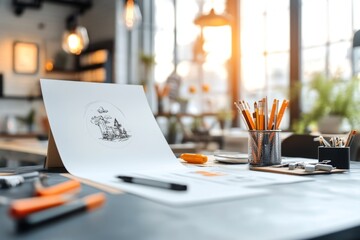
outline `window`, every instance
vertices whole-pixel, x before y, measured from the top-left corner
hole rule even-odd
[[[200,35],[201,31],[200,27],[194,24],[194,20],[201,12],[208,13],[213,6],[217,14],[224,12],[226,1],[222,0],[213,1],[209,0],[186,0],[186,1],[162,0],[152,1],[154,10],[154,25],[144,22],[144,31],[148,30],[153,31],[153,55],[155,56],[154,75],[155,82],[160,85],[165,83],[168,77],[175,69],[182,79],[180,90],[180,97],[189,99],[188,112],[193,113],[214,112],[229,106],[230,101],[228,91],[228,72],[227,65],[231,55],[231,26],[208,28],[210,27],[203,28],[203,34],[204,42],[201,42]],[[204,59],[199,60],[198,55],[203,54]],[[143,39],[143,41],[152,41],[151,39]]]
[[[289,99],[289,0],[284,0],[268,1],[264,0],[260,1],[245,0],[241,0],[240,14],[241,22],[240,30],[241,40],[241,75],[240,94],[241,98],[251,104],[267,96],[269,101],[276,98],[280,100]],[[287,110],[282,123],[282,127],[285,128],[289,126],[289,114]]]
[[[322,73],[328,77],[340,77],[344,79],[350,79],[353,71],[351,66],[352,62],[351,58],[352,54],[352,40],[355,29],[354,23],[359,19],[354,12],[355,10],[354,5],[360,1],[323,0],[314,1],[302,0],[302,57],[302,80],[305,84],[311,80],[314,73]],[[312,102],[305,90],[302,94],[302,108],[305,112],[311,107]]]
[[[301,45],[300,52],[302,61],[300,66],[301,76],[299,80],[305,84],[310,81],[314,73],[322,73],[329,77],[339,76],[349,80],[353,73],[352,64],[352,40],[354,32],[360,28],[360,17],[355,10],[360,8],[360,0],[352,0],[347,1],[339,0],[285,0],[263,1],[240,0],[241,44],[241,98],[253,102],[265,96],[270,99],[277,98],[289,98],[290,83],[289,70],[290,14],[289,5],[290,1],[299,1],[301,5]],[[302,95],[301,109],[306,112],[312,104],[312,100],[303,90]],[[289,110],[283,121],[283,128],[290,127]]]

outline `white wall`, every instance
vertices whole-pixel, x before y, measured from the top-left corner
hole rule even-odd
[[[21,16],[15,16],[12,6],[12,0],[0,0],[0,71],[3,75],[5,96],[20,96],[39,95],[39,79],[44,78],[67,79],[74,79],[75,75],[62,73],[50,74],[46,73],[44,68],[46,58],[61,49],[61,40],[62,34],[65,28],[65,19],[72,13],[76,11],[73,7],[65,5],[43,2],[41,9],[35,9],[27,8]],[[87,27],[89,32],[90,41],[99,41],[107,39],[115,38],[115,0],[93,0],[93,7],[82,16],[81,15],[80,23]],[[39,69],[37,73],[32,75],[27,75],[14,73],[13,68],[13,45],[14,41],[32,42],[38,44],[40,50],[39,65]],[[0,132],[4,130],[4,119],[8,116],[23,116],[27,114],[31,108],[35,108],[37,112],[37,117],[38,121],[44,113],[43,106],[41,101],[14,100],[4,99],[0,99]],[[38,126],[38,130],[42,128]]]
[[[13,12],[11,0],[2,0],[0,3],[0,72],[2,72],[4,76],[4,91],[5,95],[33,95],[38,94],[38,82],[40,78],[46,76],[44,69],[45,56],[46,52],[46,44],[49,42],[58,42],[60,48],[60,39],[65,26],[65,19],[67,15],[73,11],[70,7],[52,4],[43,4],[41,10],[33,9],[26,9],[21,16],[16,16]],[[40,49],[39,70],[37,74],[31,75],[17,74],[13,72],[13,55],[13,41],[21,41],[37,43]],[[43,23],[43,30],[38,26]]]

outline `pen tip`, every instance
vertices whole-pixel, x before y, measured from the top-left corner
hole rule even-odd
[[[124,176],[120,175],[116,177],[124,181],[131,181],[132,177]]]

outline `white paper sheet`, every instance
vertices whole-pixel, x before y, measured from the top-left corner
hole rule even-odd
[[[190,174],[186,173],[187,169],[175,157],[165,139],[148,105],[142,86],[92,83],[41,79],[41,87],[45,106],[56,145],[64,165],[70,174],[104,183],[147,198],[169,204],[178,205],[185,205],[243,197],[247,197],[265,193],[265,190],[257,189],[246,189],[239,186],[226,186],[217,183],[192,178]],[[181,182],[188,185],[188,191],[182,192],[161,189],[133,184],[125,183],[114,177],[120,174],[133,175],[146,173],[148,177]],[[172,173],[174,172],[183,173],[183,177]]]
[[[176,159],[162,134],[148,105],[142,86],[111,84],[90,83],[67,81],[41,80],[41,86],[46,109],[53,135],[63,162],[67,170],[74,175],[80,176],[85,175],[91,176],[96,175],[112,175],[124,172],[155,169],[159,167],[163,169],[176,169],[184,168]],[[119,132],[126,132],[121,139]]]

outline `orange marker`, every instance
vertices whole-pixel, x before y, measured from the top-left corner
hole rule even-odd
[[[40,182],[35,183],[35,191],[38,196],[46,196],[62,194],[66,192],[75,191],[81,190],[80,189],[81,185],[79,181],[75,180],[69,180],[67,181],[53,186],[47,187],[42,186]]]
[[[37,197],[21,199],[13,201],[10,206],[9,210],[9,214],[16,219],[21,218],[31,213],[35,212],[49,208],[61,205],[73,199],[73,195],[55,195],[53,196]]]
[[[183,154],[181,154],[180,157],[182,159],[188,163],[197,164],[202,164],[207,162],[208,158],[206,155],[199,154],[185,153]]]
[[[104,193],[97,193],[80,199],[74,200],[66,204],[30,214],[22,218],[17,221],[17,229],[20,231],[24,231],[36,226],[49,222],[53,220],[73,214],[81,212],[88,211],[95,209],[99,207],[104,203],[106,199]]]

